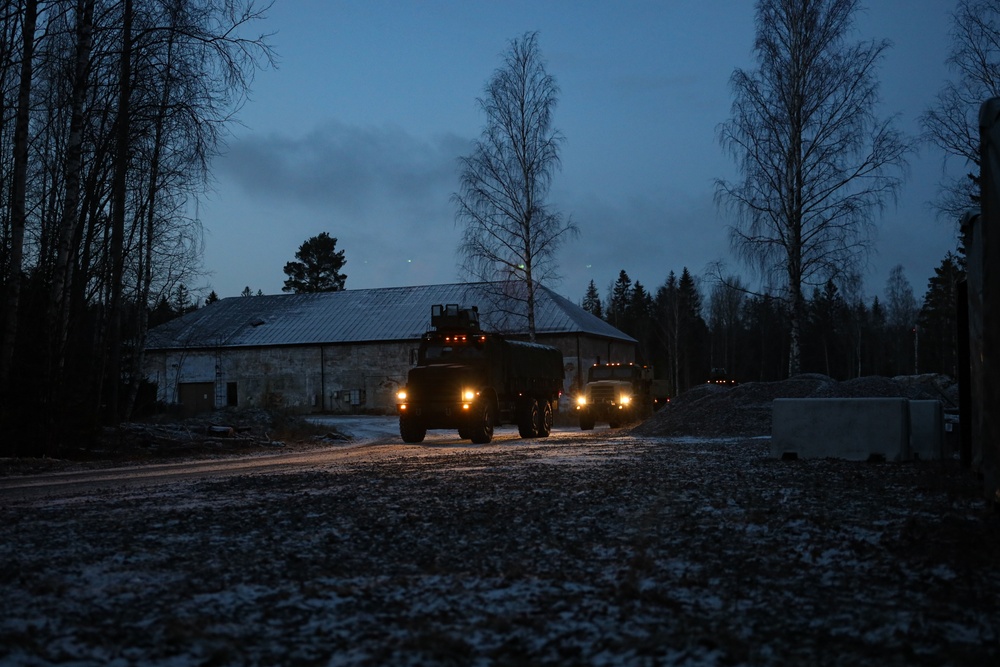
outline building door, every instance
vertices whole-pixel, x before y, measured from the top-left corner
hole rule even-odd
[[[193,415],[214,410],[214,393],[215,395],[214,383],[210,382],[203,383],[179,383],[179,394],[182,413],[186,415]]]

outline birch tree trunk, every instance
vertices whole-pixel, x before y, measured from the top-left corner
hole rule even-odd
[[[127,177],[129,162],[129,149],[132,30],[132,0],[124,0],[122,35],[122,49],[120,65],[120,96],[118,102],[116,152],[113,187],[113,207],[110,243],[110,310],[108,320],[107,350],[108,358],[106,381],[110,383],[107,388],[107,423],[115,426],[119,421],[119,391],[121,382],[122,334],[122,288],[124,269],[124,241],[127,200]]]
[[[0,349],[0,388],[9,389],[10,373],[15,351],[19,311],[26,217],[26,183],[27,179],[29,118],[35,31],[37,20],[37,0],[26,0],[22,34],[22,55],[14,137],[14,160],[11,193],[11,229],[8,273],[6,282],[7,292],[4,307],[4,325]]]
[[[57,234],[57,241],[47,319],[50,342],[49,352],[50,358],[49,385],[54,386],[64,367],[69,323],[70,301],[69,297],[72,266],[70,261],[71,253],[82,215],[80,210],[82,167],[82,153],[84,118],[83,107],[88,88],[87,71],[93,43],[93,22],[94,0],[77,0],[77,46],[71,96],[71,120],[65,167],[66,189],[62,216]]]

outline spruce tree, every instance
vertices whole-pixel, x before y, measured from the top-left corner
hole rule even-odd
[[[345,263],[344,250],[336,251],[337,239],[324,232],[306,240],[295,254],[297,261],[287,262],[283,270],[288,277],[285,281],[282,290],[286,292],[304,293],[343,291],[347,275],[339,273]]]
[[[589,284],[581,306],[585,310],[595,316],[603,319],[603,311],[599,293],[593,280],[590,280]]]

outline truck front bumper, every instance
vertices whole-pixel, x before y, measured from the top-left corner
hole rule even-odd
[[[434,402],[432,403],[410,403],[397,405],[397,412],[400,416],[412,419],[417,421],[429,429],[463,428],[476,422],[481,412],[477,402],[461,403],[452,402],[442,403]]]

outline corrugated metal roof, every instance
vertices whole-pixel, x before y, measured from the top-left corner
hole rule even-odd
[[[474,283],[337,291],[333,292],[226,298],[150,330],[147,345],[148,350],[215,347],[249,347],[417,340],[430,326],[431,305],[455,303],[467,306],[478,305],[484,330],[506,330],[510,333],[524,333],[526,328],[522,317],[520,328],[498,325],[503,319],[487,305],[491,301],[486,291],[490,284]],[[536,293],[536,334],[580,333],[600,338],[634,342],[632,338],[547,288],[539,287]]]

